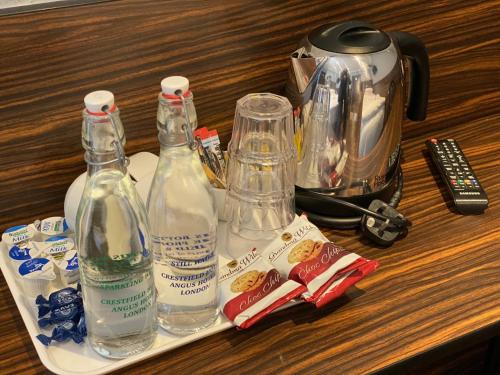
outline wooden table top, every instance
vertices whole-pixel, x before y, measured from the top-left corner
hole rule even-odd
[[[229,330],[164,354],[124,370],[120,374],[153,373],[327,373],[344,374],[373,372],[468,337],[482,334],[485,338],[500,334],[500,186],[499,171],[500,127],[500,38],[492,31],[500,27],[497,1],[435,1],[424,4],[418,1],[326,2],[320,0],[279,2],[257,1],[250,4],[244,1],[197,3],[128,0],[15,16],[0,17],[0,39],[2,43],[0,86],[0,230],[38,218],[61,214],[64,194],[71,181],[84,169],[79,136],[83,95],[99,86],[115,91],[127,134],[127,152],[156,151],[156,95],[161,77],[171,74],[187,75],[192,82],[200,124],[218,129],[225,143],[229,139],[235,100],[249,92],[280,92],[286,77],[287,57],[303,34],[320,24],[353,18],[366,20],[386,30],[402,30],[417,34],[428,46],[431,68],[431,86],[428,119],[420,123],[404,122],[402,146],[405,183],[400,210],[414,222],[407,237],[388,249],[375,248],[353,231],[327,231],[329,238],[348,249],[380,262],[380,268],[341,298],[321,311],[306,303],[272,315],[247,331]],[[451,211],[444,187],[431,170],[423,142],[430,137],[457,139],[489,196],[490,206],[482,216],[463,216]],[[39,373],[44,371],[2,276],[0,280],[0,374]]]

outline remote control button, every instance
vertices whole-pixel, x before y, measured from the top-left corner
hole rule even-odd
[[[434,144],[437,144],[438,143],[437,139],[432,138],[431,140],[430,138],[430,142]]]

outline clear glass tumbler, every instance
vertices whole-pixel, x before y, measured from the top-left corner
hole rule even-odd
[[[228,221],[228,250],[232,256],[240,255],[231,251],[231,241],[237,241],[237,237],[249,240],[262,241],[269,241],[282,229],[294,220],[294,200],[296,157],[296,151],[293,139],[292,107],[287,99],[278,95],[263,93],[265,94],[249,94],[237,102],[232,138],[228,147],[229,159],[227,174],[227,192],[225,206],[225,215]]]
[[[287,160],[291,158],[296,158],[296,151],[294,141],[292,110],[290,102],[284,97],[269,93],[256,93],[247,95],[237,101],[231,141],[228,146],[228,151],[230,155],[243,161],[248,160],[266,161],[275,160]]]

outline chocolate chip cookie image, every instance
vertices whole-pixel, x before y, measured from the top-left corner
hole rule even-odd
[[[255,289],[260,286],[263,282],[266,276],[266,272],[261,272],[256,270],[252,270],[247,272],[235,279],[232,283],[230,288],[232,293],[240,293],[250,291]]]
[[[312,259],[320,255],[321,252],[323,247],[323,242],[321,241],[315,241],[313,251],[311,255],[307,260]]]
[[[246,291],[251,291],[256,289],[260,286],[261,286],[265,279],[267,274],[266,272],[260,272],[258,277],[256,281],[251,287],[246,289]]]
[[[295,263],[301,262],[312,259],[319,255],[321,251],[323,243],[320,241],[315,241],[308,239],[300,242],[292,249],[288,255],[288,262],[292,264]]]

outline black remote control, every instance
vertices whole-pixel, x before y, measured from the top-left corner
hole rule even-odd
[[[478,214],[483,212],[488,206],[488,199],[476,176],[457,142],[453,139],[440,140],[434,139],[426,140],[426,145],[430,151],[434,163],[437,167],[442,178],[445,182],[449,192],[453,199],[457,211],[464,214]]]

